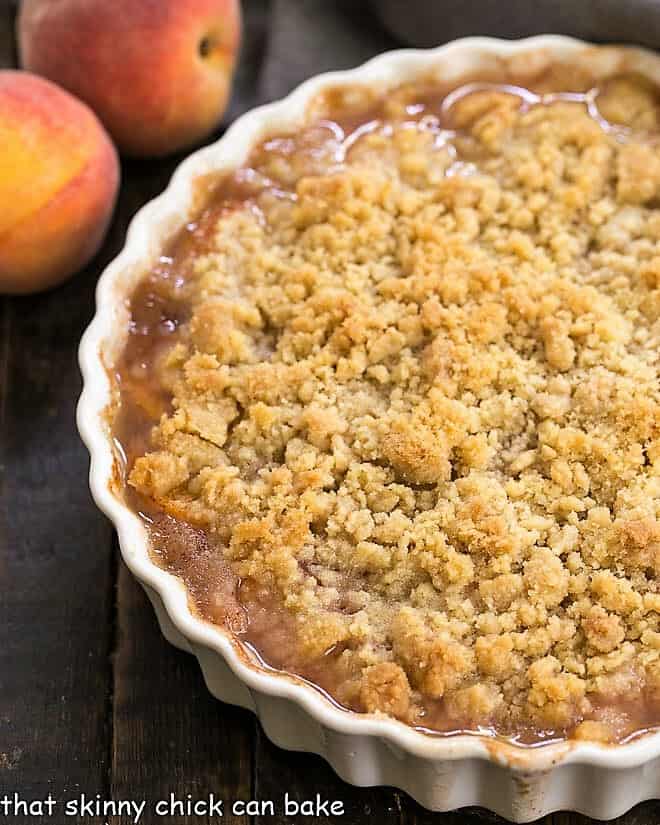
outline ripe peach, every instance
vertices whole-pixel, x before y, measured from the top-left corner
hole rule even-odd
[[[113,209],[119,182],[119,164],[113,144],[97,118],[86,105],[48,81],[27,72],[0,70],[0,242],[0,293],[28,293],[53,286],[84,266],[96,252],[104,237]]]
[[[198,142],[216,126],[228,102],[232,75],[240,38],[240,0],[63,0],[23,0],[18,23],[19,48],[23,66],[56,82],[88,103],[103,121],[123,153],[141,156],[165,155]]]

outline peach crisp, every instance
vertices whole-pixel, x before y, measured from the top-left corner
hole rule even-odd
[[[120,400],[114,431],[127,456],[125,496],[150,527],[154,559],[185,580],[196,612],[236,634],[269,666],[301,675],[348,709],[390,716],[435,733],[478,731],[529,743],[564,737],[619,742],[660,722],[660,381],[660,98],[654,86],[626,73],[599,80],[556,70],[517,87],[512,77],[470,78],[454,89],[423,81],[382,95],[359,88],[337,89],[317,102],[307,125],[295,134],[273,135],[254,150],[243,167],[219,181],[205,210],[180,235],[133,295],[131,333],[117,370]]]

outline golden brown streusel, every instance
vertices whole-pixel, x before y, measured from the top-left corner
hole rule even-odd
[[[169,286],[190,313],[158,357],[156,382],[173,399],[130,471],[130,485],[157,508],[205,534],[204,552],[188,551],[182,575],[211,554],[241,582],[237,597],[250,615],[265,596],[278,606],[295,652],[292,669],[323,674],[317,680],[348,707],[387,714],[433,729],[490,728],[507,735],[571,733],[580,738],[615,740],[660,717],[660,593],[660,467],[658,351],[660,324],[660,154],[656,91],[627,77],[610,82],[598,96],[526,100],[504,88],[474,87],[444,111],[437,101],[411,108],[412,93],[394,97],[348,138],[329,120],[266,143],[232,182],[249,192],[212,213],[209,231],[183,279]],[[276,642],[264,630],[258,644],[267,659],[281,665]]]

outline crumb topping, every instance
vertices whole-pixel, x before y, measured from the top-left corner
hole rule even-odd
[[[488,727],[509,735],[531,729],[605,741],[616,740],[640,723],[627,707],[648,707],[660,697],[660,467],[658,350],[660,339],[660,149],[656,91],[624,78],[610,84],[596,98],[529,101],[502,89],[484,87],[456,97],[448,112],[411,115],[410,98],[392,97],[351,143],[326,121],[270,142],[250,166],[251,196],[216,213],[206,244],[179,290],[190,306],[189,317],[151,370],[172,399],[130,472],[130,485],[169,515],[201,530],[237,578],[274,598],[288,617],[301,673],[307,663],[321,663],[334,696],[348,707],[395,716],[411,724],[447,729]]]

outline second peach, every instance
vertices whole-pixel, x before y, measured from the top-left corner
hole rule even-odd
[[[104,123],[123,153],[142,156],[159,156],[188,147],[205,137],[217,124],[227,104],[240,36],[240,8],[238,0],[38,0],[22,0],[18,26],[20,55],[23,66],[56,82],[89,104]]]

